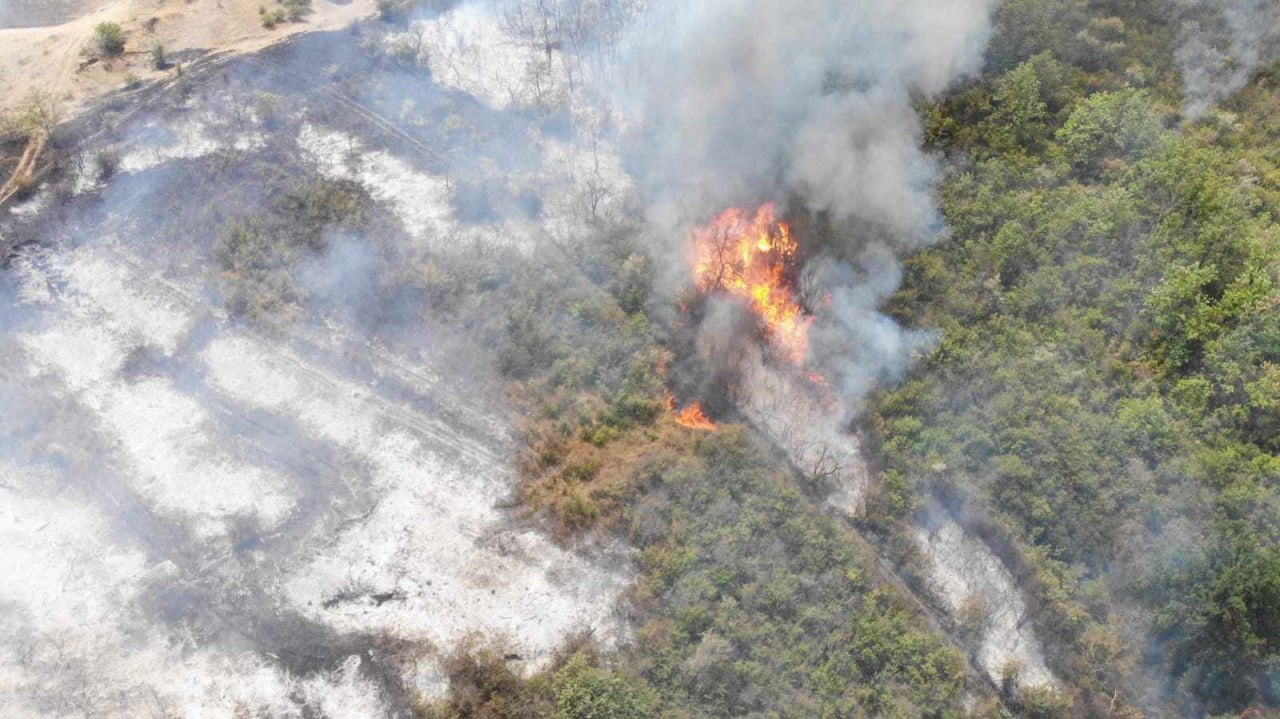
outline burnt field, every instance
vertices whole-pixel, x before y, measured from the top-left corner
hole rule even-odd
[[[362,47],[360,33],[317,34],[257,56],[203,60],[173,83],[121,95],[55,136],[47,158],[57,164],[25,198],[7,208],[0,235],[5,245],[3,350],[5,570],[28,580],[5,586],[4,663],[20,713],[57,716],[78,708],[95,713],[267,711],[285,715],[304,705],[367,715],[404,714],[412,697],[439,692],[438,658],[471,632],[502,635],[525,662],[541,662],[569,631],[592,630],[606,644],[617,632],[611,601],[623,576],[601,562],[605,548],[581,556],[565,551],[500,510],[515,489],[512,421],[495,364],[481,347],[484,330],[458,331],[459,300],[430,276],[433,267],[489,264],[543,238],[529,229],[543,206],[555,206],[556,179],[535,174],[537,148],[487,147],[513,135],[555,126],[555,118],[499,112]],[[413,123],[392,120],[414,98]]]

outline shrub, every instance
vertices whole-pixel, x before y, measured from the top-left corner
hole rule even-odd
[[[653,716],[657,705],[657,698],[651,689],[635,681],[590,665],[585,658],[580,654],[573,657],[553,678],[553,691],[555,698],[554,719],[647,719]]]
[[[119,155],[113,151],[101,151],[95,157],[96,176],[98,180],[104,182],[113,177],[117,170],[119,165]]]
[[[595,459],[584,459],[572,463],[564,469],[563,474],[564,478],[569,481],[585,483],[590,481],[598,475],[600,468],[600,462]]]
[[[100,52],[106,56],[113,57],[122,54],[124,50],[123,30],[119,24],[112,22],[99,23],[95,28],[96,43]]]
[[[643,425],[651,424],[665,409],[665,404],[661,399],[638,393],[625,393],[615,400],[611,409],[619,418],[628,422]]]
[[[165,49],[163,43],[157,40],[153,42],[150,50],[152,62],[154,69],[161,70],[165,69],[167,65]]]
[[[957,616],[960,632],[964,636],[968,638],[977,638],[984,632],[989,622],[991,610],[986,599],[980,594],[970,594],[962,603]]]
[[[598,505],[589,497],[587,493],[579,489],[572,492],[562,505],[561,514],[565,523],[572,528],[583,528],[589,526],[599,515],[600,511]]]
[[[1019,715],[1028,719],[1065,719],[1069,717],[1072,704],[1070,697],[1051,687],[1031,687],[1021,690],[1015,702]]]
[[[1137,158],[1157,144],[1162,130],[1160,120],[1152,105],[1149,92],[1142,90],[1125,89],[1120,91],[1096,93],[1075,109],[1057,135],[1071,161],[1077,168],[1090,172],[1108,158]]]
[[[287,12],[287,16],[290,21],[298,21],[311,10],[311,0],[282,0],[282,4]]]
[[[39,134],[52,135],[60,119],[58,108],[51,95],[38,90],[33,90],[27,94],[17,112],[0,123],[0,130],[5,134],[13,134],[30,137]]]
[[[436,705],[427,704],[417,708],[416,715],[427,719],[466,719],[482,717],[486,719],[519,719],[545,715],[549,708],[538,687],[523,679],[510,668],[503,654],[491,647],[477,647],[469,640],[444,662],[444,669],[449,681],[448,698]]]
[[[617,427],[606,425],[601,425],[597,427],[588,427],[583,429],[582,438],[597,447],[602,447],[620,436],[620,432]]]
[[[279,22],[283,22],[284,18],[283,12],[279,10],[270,11],[260,7],[259,11],[262,26],[267,29],[273,29]]]

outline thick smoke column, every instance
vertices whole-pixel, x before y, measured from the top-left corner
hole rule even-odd
[[[697,3],[660,2],[640,17],[624,49],[622,104],[628,117],[643,118],[622,150],[650,204],[650,220],[677,238],[682,223],[700,220],[726,206],[794,196],[810,211],[825,212],[842,228],[838,259],[823,259],[805,274],[816,282],[809,294],[831,294],[814,334],[816,355],[839,361],[823,368],[835,376],[849,400],[856,401],[871,381],[899,372],[909,352],[922,341],[875,311],[878,304],[897,287],[897,255],[939,238],[943,228],[932,192],[938,169],[921,147],[921,128],[913,102],[942,91],[953,81],[978,67],[988,33],[990,0],[948,2],[880,0],[753,3],[716,0]]]
[[[1199,119],[1214,105],[1242,88],[1259,65],[1275,60],[1280,53],[1280,5],[1272,0],[1174,0],[1182,19],[1181,42],[1175,56],[1183,74],[1185,115],[1192,120]]]

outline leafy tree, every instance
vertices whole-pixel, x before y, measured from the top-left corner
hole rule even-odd
[[[1251,703],[1275,701],[1280,653],[1272,626],[1275,564],[1270,548],[1280,544],[1280,312],[1276,282],[1280,208],[1280,165],[1274,161],[1278,94],[1274,68],[1233,102],[1231,112],[1196,126],[1174,127],[1179,79],[1168,61],[1178,29],[1146,4],[1120,0],[1090,2],[1011,0],[997,10],[989,74],[926,110],[932,147],[950,159],[940,203],[952,236],[906,260],[903,288],[887,306],[895,318],[939,333],[936,348],[901,386],[885,390],[872,401],[871,424],[884,474],[867,523],[892,541],[908,542],[892,517],[908,520],[926,494],[960,497],[1022,573],[1056,666],[1076,691],[1074,708],[1116,717],[1118,696],[1136,695],[1127,657],[1175,680],[1172,695],[1192,712],[1239,712]],[[1118,608],[1135,602],[1152,618],[1147,645],[1132,645],[1112,628]],[[1061,713],[1061,696],[1028,699],[1021,713]]]
[[[1121,91],[1097,93],[1091,96],[1072,113],[1058,134],[1068,158],[1076,168],[1088,173],[1096,172],[1105,161],[1115,159],[1132,161],[1138,159],[1155,145],[1163,129],[1153,111],[1149,94],[1142,90],[1126,89]]]
[[[1088,16],[1079,3],[1072,0],[1008,0],[997,9],[995,17],[995,30],[989,44],[988,57],[989,65],[996,71],[1008,70],[1040,52],[1049,51],[1058,57],[1072,59],[1079,54],[1075,38],[1088,22]]]
[[[1040,142],[1047,130],[1048,108],[1042,97],[1042,86],[1035,66],[1029,61],[1008,72],[997,83],[993,99],[995,108],[992,118],[997,134],[993,139],[993,144],[1008,148],[1018,144],[1033,148]]]
[[[1262,699],[1274,703],[1280,686],[1280,546],[1260,546],[1247,540],[1220,544],[1188,570],[1174,572],[1174,585],[1164,588],[1171,600],[1156,617],[1164,640],[1169,642],[1173,675],[1205,702],[1211,713],[1227,711]]]

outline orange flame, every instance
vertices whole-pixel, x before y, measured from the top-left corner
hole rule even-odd
[[[806,315],[788,287],[788,273],[794,270],[798,248],[788,224],[777,218],[775,203],[767,203],[758,208],[754,214],[739,208],[726,209],[709,224],[692,232],[694,275],[698,289],[704,292],[720,291],[748,302],[767,329],[771,341],[795,364],[803,364],[808,350],[808,329],[813,319]]]
[[[680,425],[688,428],[700,430],[715,430],[717,426],[713,421],[706,416],[701,407],[700,403],[695,401],[687,406],[683,409],[675,413],[675,421]]]

